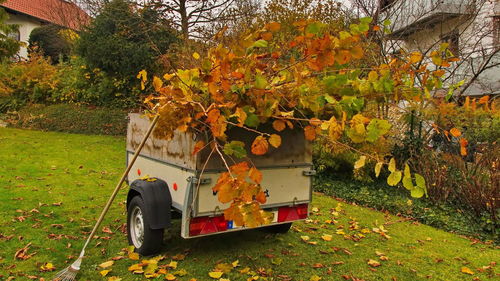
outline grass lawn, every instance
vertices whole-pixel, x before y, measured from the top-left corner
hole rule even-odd
[[[177,219],[166,241],[158,266],[181,280],[214,280],[208,274],[218,265],[228,271],[221,277],[231,280],[306,280],[362,280],[498,280],[499,276],[495,263],[500,262],[500,250],[494,246],[473,242],[468,239],[394,216],[348,204],[316,193],[313,204],[314,208],[309,221],[294,224],[290,233],[277,235],[255,230],[225,234],[188,240],[179,237],[180,225]],[[0,280],[10,280],[9,276],[19,280],[50,280],[55,271],[64,268],[79,254],[79,250],[124,167],[125,143],[123,138],[104,136],[89,136],[0,128]],[[145,280],[144,275],[133,274],[126,269],[142,260],[131,260],[125,252],[127,241],[124,233],[126,216],[124,206],[127,190],[123,188],[103,224],[103,229],[89,247],[78,280],[106,280],[113,276],[126,280]],[[125,257],[115,261],[106,277],[102,277],[98,265],[119,256]],[[51,262],[56,268],[54,272],[44,272],[40,268]],[[173,258],[178,260],[176,269],[167,268]],[[238,260],[238,267],[227,266]],[[164,280],[167,275],[161,274],[158,279]],[[24,247],[28,251],[23,251],[15,253]]]

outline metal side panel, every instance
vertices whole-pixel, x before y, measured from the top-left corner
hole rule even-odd
[[[310,168],[302,167],[294,167],[290,168],[282,167],[284,168],[261,169],[263,178],[261,186],[268,196],[267,201],[261,208],[270,208],[278,206],[283,206],[289,204],[296,204],[307,203],[311,201],[311,176],[304,175],[304,171],[310,171]],[[210,179],[211,184],[202,184],[199,189],[195,207],[195,216],[212,215],[220,213],[225,209],[229,207],[229,204],[223,204],[218,201],[217,195],[213,193],[212,188],[217,181],[219,174],[210,174],[206,173],[201,176],[202,180]]]
[[[188,180],[195,175],[193,171],[182,169],[174,165],[170,165],[151,158],[140,155],[134,164],[128,176],[129,183],[133,182],[136,179],[146,176],[159,178],[167,182],[172,198],[172,203],[173,207],[179,210],[183,209],[187,189],[189,184]],[[133,154],[128,151],[128,161],[130,160]],[[137,173],[140,169],[140,175]]]

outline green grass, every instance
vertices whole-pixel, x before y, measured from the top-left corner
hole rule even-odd
[[[494,266],[481,272],[482,267],[499,261],[500,251],[494,246],[473,242],[460,236],[390,215],[345,203],[316,193],[313,204],[318,210],[311,215],[311,221],[294,224],[294,229],[287,234],[275,235],[256,230],[185,240],[179,237],[180,227],[178,219],[174,224],[161,254],[166,258],[159,262],[159,266],[169,264],[173,255],[187,253],[185,260],[179,261],[177,270],[184,269],[188,274],[177,279],[182,280],[212,280],[207,274],[219,263],[229,263],[238,260],[240,266],[223,276],[231,280],[247,280],[249,276],[238,271],[246,267],[270,280],[286,280],[284,274],[296,280],[309,280],[314,274],[326,280],[344,280],[342,274],[366,280],[435,280],[491,280],[499,277]],[[18,280],[28,280],[29,276],[42,277],[49,281],[55,272],[40,272],[40,266],[48,262],[53,263],[58,270],[64,268],[77,254],[124,166],[124,138],[76,135],[0,128],[0,280],[13,276]],[[113,234],[100,232],[89,248],[78,280],[107,280],[99,275],[98,265],[120,254],[127,245],[126,236],[120,231],[125,222],[124,202],[127,190],[123,189],[102,225],[112,230]],[[125,280],[143,280],[144,276],[131,274],[126,268],[138,262],[125,258],[115,262],[108,276],[118,276]],[[14,260],[15,251],[31,243],[28,254],[37,253],[27,260]],[[391,239],[386,239],[371,229],[383,225]],[[361,233],[362,228],[370,230],[364,238],[354,241],[352,235]],[[372,269],[366,262],[371,259],[381,262],[381,266]],[[461,273],[462,266],[471,269],[475,275]],[[316,245],[305,243],[300,236],[308,236]],[[321,240],[322,234],[332,234],[332,241]],[[382,252],[389,260],[381,261],[375,251]],[[356,231],[348,228],[353,224],[360,225]],[[332,210],[339,205],[339,214],[332,214]],[[337,234],[342,229],[348,235]],[[337,220],[334,224],[324,221]],[[312,268],[316,264],[324,267]]]

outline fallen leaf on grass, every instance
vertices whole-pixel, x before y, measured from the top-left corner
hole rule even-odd
[[[223,272],[209,272],[208,275],[212,278],[216,279],[220,278],[223,274]]]
[[[367,263],[369,263],[367,264],[373,267],[377,267],[381,265],[378,261],[371,259],[369,259]]]
[[[28,254],[28,251],[31,245],[31,243],[29,243],[24,247],[15,252],[14,259],[25,260],[26,260],[30,258],[36,254],[36,252],[31,254]]]
[[[99,272],[101,275],[101,276],[105,277],[111,270],[103,270]]]
[[[109,276],[108,281],[121,281],[122,279],[122,278],[114,276],[110,277]]]
[[[110,260],[112,261],[107,261],[100,264],[99,267],[104,268],[102,269],[112,266],[114,263],[114,261]]]
[[[169,273],[165,275],[165,280],[175,280],[176,278],[177,277],[172,274]]]
[[[322,278],[316,275],[314,275],[310,277],[309,281],[317,281],[322,280]]]
[[[472,270],[467,267],[462,267],[461,270],[461,272],[466,274],[473,275],[474,273]]]
[[[332,235],[326,234],[325,234],[322,236],[320,237],[325,241],[331,241],[332,239]]]
[[[43,272],[47,272],[54,271],[56,269],[54,265],[51,263],[46,263],[40,267],[41,271]]]

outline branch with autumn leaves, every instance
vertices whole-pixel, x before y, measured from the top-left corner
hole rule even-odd
[[[255,226],[269,223],[273,216],[259,207],[267,201],[261,186],[262,173],[246,159],[248,147],[251,153],[258,156],[268,153],[271,147],[278,148],[287,139],[282,139],[282,131],[300,128],[306,140],[313,141],[319,136],[326,136],[330,141],[359,152],[361,156],[354,168],[362,168],[368,159],[376,162],[375,171],[377,177],[385,164],[391,173],[387,180],[388,184],[394,186],[401,182],[415,197],[422,197],[426,192],[425,178],[411,171],[407,163],[396,164],[396,159],[385,162],[386,156],[358,150],[355,145],[366,143],[375,144],[386,137],[391,128],[390,120],[376,118],[365,110],[366,104],[373,102],[398,103],[401,99],[417,105],[432,100],[431,93],[441,87],[442,69],[456,58],[446,56],[446,48],[437,49],[432,58],[424,58],[420,53],[411,53],[391,59],[389,63],[367,68],[363,67],[365,50],[369,45],[366,38],[370,28],[371,18],[363,18],[346,30],[333,30],[320,22],[312,20],[302,20],[294,23],[295,31],[293,39],[280,33],[281,25],[275,22],[267,24],[261,29],[247,34],[231,46],[219,45],[211,49],[203,56],[194,52],[193,57],[199,62],[199,66],[191,69],[180,69],[166,74],[161,78],[154,76],[149,88],[153,92],[144,102],[160,116],[155,133],[157,137],[168,139],[172,137],[175,130],[182,132],[189,130],[209,133],[212,139],[208,144],[200,140],[193,149],[193,155],[204,149],[212,149],[210,155],[218,154],[228,170],[222,173],[213,189],[221,203],[231,203],[229,208],[224,211],[225,219],[234,221],[236,225]],[[256,135],[251,143],[236,139],[228,139],[227,132],[236,126]],[[141,71],[138,76],[144,90],[148,81],[147,71]],[[232,157],[243,160],[233,165],[229,164],[226,157]],[[260,130],[263,124],[272,124],[272,132]],[[405,168],[398,171],[397,166]]]

